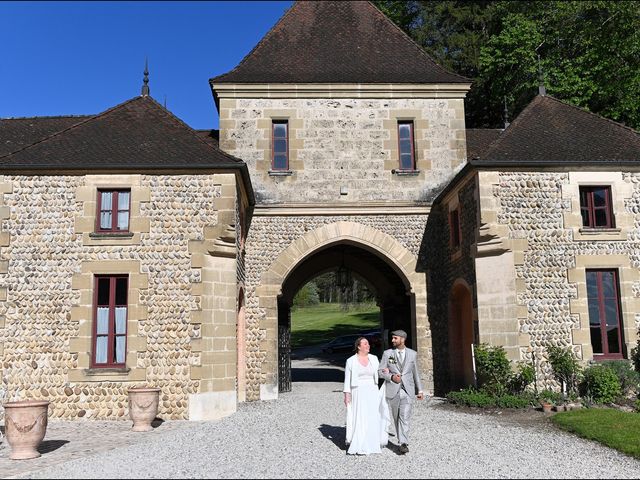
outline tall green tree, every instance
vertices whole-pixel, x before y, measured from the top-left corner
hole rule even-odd
[[[547,91],[550,95],[635,128],[640,128],[640,1],[563,1],[559,0],[517,1],[496,0],[395,2],[382,0],[375,3],[433,57],[438,63],[472,80],[473,84],[466,101],[467,127],[498,127],[503,125],[503,98],[507,98],[512,119],[537,94],[540,70]]]

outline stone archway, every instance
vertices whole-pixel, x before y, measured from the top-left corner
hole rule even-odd
[[[449,349],[450,371],[450,388],[458,389],[474,384],[472,351],[470,346],[475,342],[472,293],[467,283],[463,279],[458,279],[453,284],[449,298]]]
[[[406,289],[405,293],[410,296],[411,312],[411,332],[418,355],[419,366],[424,382],[428,389],[433,389],[432,368],[431,339],[427,317],[426,281],[424,275],[416,272],[417,258],[395,238],[374,228],[354,222],[340,221],[320,227],[307,233],[290,244],[271,264],[268,270],[262,275],[260,284],[256,289],[259,305],[265,314],[260,323],[266,337],[262,343],[265,349],[261,375],[265,382],[260,385],[260,400],[277,399],[278,392],[278,299],[282,297],[282,288],[286,280],[301,262],[320,251],[341,244],[350,244],[369,252],[381,259],[402,279]]]

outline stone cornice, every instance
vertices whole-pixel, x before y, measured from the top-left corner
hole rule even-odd
[[[318,203],[300,204],[272,205],[258,205],[254,208],[253,216],[330,216],[353,215],[365,216],[370,215],[429,215],[432,206],[427,204],[419,205],[412,203],[403,203],[399,202],[391,204],[382,202],[361,202],[363,203],[335,204]]]
[[[347,98],[351,99],[366,98],[464,98],[471,85],[466,83],[456,84],[311,84],[247,84],[211,83],[212,90],[217,98]]]

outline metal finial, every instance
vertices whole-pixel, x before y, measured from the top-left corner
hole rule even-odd
[[[539,79],[539,95],[544,96],[546,95],[546,89],[544,83],[544,78],[542,69],[541,62],[540,54],[538,54]]]
[[[507,98],[508,97],[504,96],[504,112],[503,110],[504,116],[504,128],[506,129],[510,124],[508,116]]]
[[[167,97],[165,93],[164,98],[164,108],[166,111],[166,101]]]
[[[142,86],[141,93],[142,96],[149,96],[150,92],[150,90],[148,84],[149,81],[148,76],[149,75],[148,68],[148,61],[149,60],[145,59],[145,64],[144,77],[143,81],[144,85]]]

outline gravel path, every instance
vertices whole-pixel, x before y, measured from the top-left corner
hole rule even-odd
[[[640,462],[596,443],[583,440],[557,430],[545,421],[542,413],[532,411],[533,421],[518,422],[513,415],[470,414],[448,408],[438,398],[417,403],[414,410],[409,454],[402,456],[387,448],[380,455],[362,456],[346,456],[344,445],[344,410],[340,385],[336,382],[297,382],[292,393],[282,394],[277,401],[243,403],[235,415],[216,422],[183,422],[181,427],[162,431],[170,422],[132,444],[48,467],[17,478],[385,478],[640,478]]]

